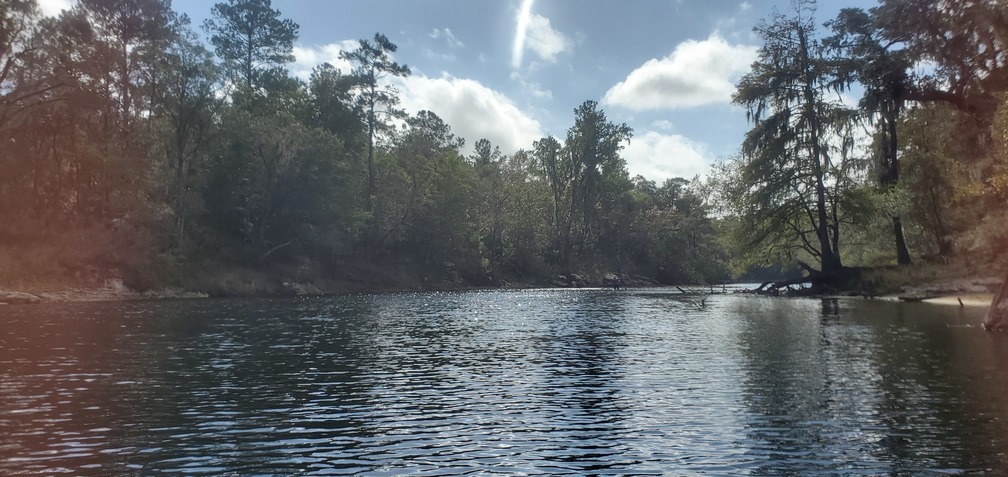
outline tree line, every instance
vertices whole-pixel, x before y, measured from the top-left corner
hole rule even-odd
[[[221,293],[277,291],[288,284],[315,284],[319,289],[570,283],[614,275],[668,283],[722,281],[730,276],[718,221],[711,213],[705,184],[676,178],[661,184],[629,175],[620,152],[633,135],[628,126],[611,122],[595,101],[587,101],[573,110],[573,124],[563,138],[544,137],[509,156],[485,139],[477,139],[470,155],[463,154],[465,140],[432,111],[404,112],[392,79],[409,75],[411,69],[395,60],[396,44],[380,33],[340,55],[354,66],[350,72],[319,64],[305,82],[287,71],[300,28],[265,0],[230,0],[212,5],[210,18],[199,28],[171,8],[170,0],[81,0],[55,18],[42,16],[35,0],[0,0],[0,162],[0,283],[36,285],[94,282],[117,276],[136,289],[175,286]]]
[[[710,283],[800,272],[828,281],[861,267],[957,260],[994,264],[1008,249],[1008,161],[1008,116],[1006,112],[1008,7],[1000,0],[881,0],[873,9],[847,9],[820,23],[813,0],[798,0],[790,12],[775,12],[755,29],[763,44],[750,72],[739,81],[733,101],[747,112],[751,126],[737,155],[719,161],[707,177],[658,183],[629,175],[621,153],[634,131],[609,119],[594,100],[577,106],[565,137],[543,137],[511,155],[479,137],[467,155],[464,141],[435,112],[403,112],[394,80],[412,73],[395,59],[396,43],[379,33],[341,54],[350,72],[322,63],[304,81],[287,71],[300,28],[265,0],[229,0],[212,6],[210,19],[196,27],[167,0],[81,0],[55,18],[42,16],[35,0],[0,0],[0,252],[0,284],[81,283],[119,276],[134,288],[174,286],[218,292],[277,291],[287,284],[315,284],[319,289],[573,284],[615,275],[656,283]]]
[[[751,71],[740,80],[733,101],[746,110],[752,126],[738,155],[718,163],[710,181],[722,210],[736,255],[749,263],[797,263],[821,283],[842,282],[860,267],[925,262],[973,261],[974,272],[989,274],[1008,246],[1005,211],[1006,155],[1008,140],[1006,117],[1008,5],[996,0],[931,1],[927,0],[882,0],[871,9],[845,8],[836,17],[818,24],[814,0],[795,1],[791,12],[776,12],[754,29],[763,42]]]

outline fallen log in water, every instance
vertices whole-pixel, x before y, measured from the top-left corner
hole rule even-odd
[[[40,297],[28,293],[12,291],[0,290],[0,304],[36,304],[42,301]]]
[[[818,295],[840,293],[850,293],[862,295],[872,294],[870,290],[864,288],[872,288],[862,281],[862,268],[844,267],[836,271],[824,272],[816,270],[804,262],[798,262],[799,266],[806,271],[806,275],[801,277],[767,281],[751,292],[756,294],[778,296],[785,293],[799,295]]]
[[[983,323],[984,330],[992,331],[1008,331],[1008,295],[1008,276],[1006,276],[991,303],[990,307]]]

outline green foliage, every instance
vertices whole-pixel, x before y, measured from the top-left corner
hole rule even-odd
[[[1008,71],[1004,66],[1003,57],[1008,46],[1004,41],[1004,32],[1008,30],[1008,17],[1003,0],[962,0],[946,3],[927,0],[881,0],[879,6],[872,9],[872,15],[887,39],[902,42],[914,61],[928,60],[936,67],[935,77],[943,79],[945,95],[927,94],[932,84],[925,83],[918,88],[921,99],[972,103],[974,99],[981,100],[987,94],[1008,89]],[[997,107],[996,103],[986,107]]]
[[[599,281],[604,274],[615,273],[671,283],[720,281],[728,277],[724,233],[699,185],[675,178],[659,186],[642,178],[629,178],[621,151],[633,134],[628,126],[611,122],[593,100],[574,109],[572,125],[563,138],[543,138],[509,155],[482,138],[465,158],[465,144],[439,116],[427,110],[410,116],[398,109],[398,94],[385,80],[410,74],[408,68],[391,60],[397,46],[381,33],[343,56],[355,66],[349,73],[321,64],[304,83],[285,70],[299,28],[265,0],[230,0],[215,5],[205,26],[215,58],[165,0],[82,1],[56,19],[40,19],[35,2],[0,0],[0,131],[6,136],[0,191],[0,283],[95,285],[115,276],[138,288],[166,286],[199,287],[215,293],[282,292],[286,282],[313,283],[318,287],[421,287],[555,283],[557,275],[577,273]]]
[[[36,31],[36,25],[39,14],[37,2],[33,0],[0,0],[0,132],[3,132],[15,115],[16,108],[26,102],[34,103],[33,99],[45,93],[52,85],[52,79],[30,80],[23,75],[28,67],[27,62],[33,60],[34,47],[31,43]]]
[[[864,93],[859,103],[861,116],[866,124],[874,123],[876,143],[873,148],[879,184],[885,189],[897,189],[900,178],[898,127],[900,115],[904,108],[908,91],[911,87],[910,68],[912,64],[906,49],[895,49],[893,43],[885,41],[879,24],[867,13],[859,9],[848,8],[841,11],[836,20],[828,23],[836,35],[825,40],[825,44],[838,55],[840,64],[838,77],[842,83],[857,81],[864,87]],[[892,221],[898,263],[902,265],[910,264],[911,260],[902,225],[902,213],[891,209],[887,212]],[[885,194],[894,194],[896,190],[888,190]]]
[[[360,39],[358,48],[349,52],[341,51],[340,58],[355,63],[352,73],[357,109],[364,112],[364,119],[367,130],[367,168],[368,174],[367,197],[374,197],[376,193],[376,174],[374,160],[376,139],[383,133],[388,131],[391,125],[389,120],[405,118],[406,113],[396,107],[399,101],[397,88],[383,80],[389,77],[405,77],[411,73],[408,67],[392,60],[391,56],[398,48],[384,35],[376,32],[373,42]]]
[[[961,193],[956,190],[969,185],[966,166],[961,160],[962,151],[957,151],[959,145],[954,126],[957,114],[953,109],[943,105],[931,105],[910,109],[901,120],[900,127],[905,138],[901,150],[905,171],[904,176],[909,203],[914,207],[908,207],[908,216],[919,230],[917,241],[921,250],[927,253],[948,257],[954,252],[954,235],[962,231],[965,224],[960,214],[953,209],[970,194],[965,189]]]
[[[217,3],[212,8],[212,17],[204,22],[204,28],[210,36],[210,41],[219,57],[224,61],[223,66],[234,83],[243,85],[246,91],[252,91],[262,85],[276,68],[294,60],[293,46],[298,34],[298,25],[291,20],[280,18],[280,12],[272,8],[270,0],[228,0],[227,3]]]
[[[632,253],[630,257],[636,268],[648,270],[661,283],[714,283],[729,280],[727,249],[721,239],[722,234],[710,213],[710,206],[702,199],[701,182],[691,183],[682,178],[667,179],[660,188],[655,183],[638,176],[635,180],[632,195],[634,204],[627,215],[633,218],[628,239]]]
[[[756,30],[765,40],[753,72],[741,79],[735,101],[746,106],[755,125],[745,140],[741,156],[715,166],[709,183],[723,221],[737,271],[751,264],[781,264],[809,258],[825,259],[823,251],[833,249],[853,264],[886,265],[894,261],[890,249],[894,243],[898,263],[909,263],[909,248],[926,259],[948,260],[957,253],[992,261],[1008,250],[1008,235],[1005,231],[1006,175],[1004,90],[1008,89],[1004,36],[1008,7],[1000,0],[951,2],[884,0],[871,10],[845,9],[827,24],[833,35],[817,42],[817,31],[808,13],[814,10],[813,2],[797,2],[794,17],[776,16]],[[865,92],[855,113],[823,102],[824,92],[843,92],[856,82]],[[854,118],[874,132],[868,139],[851,132]]]
[[[151,100],[154,122],[160,128],[159,143],[167,159],[166,176],[159,180],[169,192],[163,200],[172,204],[174,220],[175,247],[183,247],[189,225],[188,216],[193,207],[193,190],[197,188],[195,171],[205,163],[209,147],[216,129],[215,116],[222,102],[216,94],[219,73],[210,53],[197,41],[194,34],[186,29],[180,29],[178,38],[159,59]]]
[[[465,142],[451,133],[450,127],[432,112],[422,111],[409,119],[383,167],[386,176],[382,178],[383,187],[377,201],[376,215],[384,219],[377,223],[380,235],[385,241],[380,245],[394,251],[397,256],[406,260],[412,272],[418,275],[423,282],[454,281],[479,274],[479,257],[471,217],[470,194],[473,182],[472,168],[462,159],[459,150]]]
[[[740,216],[751,230],[752,245],[770,244],[772,253],[800,250],[815,258],[824,273],[841,268],[840,248],[841,226],[844,221],[844,197],[849,189],[846,171],[852,167],[847,160],[850,149],[850,124],[855,114],[827,95],[839,88],[843,81],[836,61],[828,55],[824,44],[816,38],[815,25],[810,15],[814,5],[799,1],[793,18],[779,15],[756,29],[765,42],[752,71],[741,79],[732,101],[747,108],[753,127],[745,138],[737,167],[739,186],[730,189],[738,195],[731,201],[740,209]]]
[[[324,63],[313,70],[309,82],[310,99],[311,123],[334,134],[340,135],[346,142],[348,147],[358,147],[363,131],[359,106],[353,103],[352,91],[356,84],[357,79],[352,76],[342,74],[339,70],[328,63]]]
[[[343,176],[349,161],[342,143],[329,132],[304,125],[287,111],[268,116],[252,114],[237,107],[227,111],[226,119],[231,126],[212,162],[207,188],[204,194],[209,216],[207,222],[226,239],[242,245],[235,250],[246,264],[253,265],[265,260],[282,249],[285,254],[298,249],[316,250],[324,247],[333,232],[354,228],[354,214],[338,205],[352,204],[353,198]]]
[[[555,187],[566,192],[565,202],[556,206],[564,218],[557,241],[560,247],[560,266],[567,272],[572,271],[576,259],[587,259],[593,261],[602,254],[609,255],[602,245],[616,243],[623,237],[619,230],[614,233],[615,217],[610,213],[617,210],[619,201],[630,189],[624,160],[619,156],[619,152],[632,135],[632,131],[627,125],[610,123],[594,101],[587,101],[575,110],[575,124],[568,131],[563,149],[560,153],[563,157],[555,168],[564,171],[566,177],[560,178],[564,183]]]

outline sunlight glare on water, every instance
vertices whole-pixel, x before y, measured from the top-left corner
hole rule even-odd
[[[716,295],[702,302],[670,290],[550,290],[383,294],[283,299],[175,301],[6,307],[0,327],[0,474],[15,475],[69,473],[75,475],[286,475],[612,474],[870,475],[1006,471],[1008,407],[1007,339],[978,329],[982,310],[848,300],[792,300]]]

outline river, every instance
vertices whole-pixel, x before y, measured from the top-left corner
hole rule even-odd
[[[782,299],[717,294],[701,302],[663,289],[647,290],[556,290],[375,294],[279,299],[206,299],[0,307],[0,475],[454,475],[471,474],[532,475],[921,475],[1008,471],[1008,337],[982,331],[983,309],[851,300]]]

